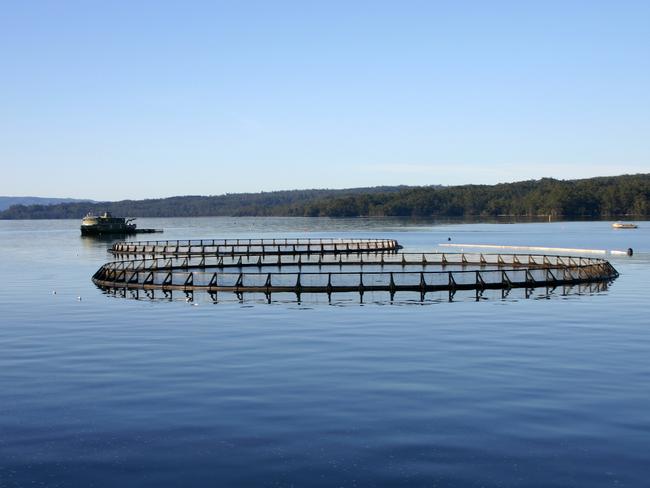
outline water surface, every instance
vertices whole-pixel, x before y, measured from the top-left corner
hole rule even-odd
[[[164,303],[106,297],[89,278],[106,259],[109,242],[80,238],[77,221],[0,221],[0,268],[4,277],[0,300],[0,486],[188,486],[197,485],[312,486],[643,486],[647,483],[650,430],[650,306],[646,292],[650,284],[650,221],[634,231],[613,231],[608,222],[565,222],[537,224],[456,224],[379,219],[305,219],[203,218],[199,219],[142,219],[141,227],[165,227],[164,239],[230,237],[384,237],[397,239],[409,250],[429,250],[443,242],[505,244],[636,250],[633,257],[610,257],[621,276],[603,293],[550,297],[441,301],[423,306],[408,302],[329,305],[325,301],[265,303],[253,301],[190,305],[181,300]]]

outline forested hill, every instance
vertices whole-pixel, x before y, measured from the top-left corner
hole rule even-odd
[[[207,216],[328,216],[332,217],[383,216],[451,217],[478,216],[486,217],[503,215],[522,216],[548,215],[570,217],[614,217],[626,215],[645,216],[650,215],[650,174],[639,174],[574,180],[544,179],[494,185],[482,185],[407,187],[383,187],[342,190],[303,190],[248,194],[229,194],[218,196],[183,196],[160,199],[95,203],[68,203],[50,206],[34,205],[16,205],[0,213],[1,219],[80,218],[90,210],[96,213],[107,211],[119,216],[142,217]]]
[[[70,202],[57,205],[15,205],[0,213],[0,219],[50,219],[81,218],[89,212],[97,213],[110,212],[116,216],[143,217],[177,217],[259,215],[292,215],[295,210],[308,203],[320,199],[333,199],[361,194],[366,195],[378,194],[388,195],[410,188],[405,186],[382,186],[369,188],[358,188],[338,190],[300,190],[251,193],[228,194],[216,196],[179,196],[159,199],[127,200],[112,202]]]
[[[88,201],[90,200],[85,200],[66,198],[28,197],[0,196],[0,210],[4,210],[14,205],[50,205],[62,203]]]

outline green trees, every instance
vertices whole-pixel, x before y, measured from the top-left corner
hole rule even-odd
[[[93,203],[66,203],[55,205],[15,205],[0,213],[1,219],[81,218],[88,211],[98,212],[108,211],[120,216],[155,217],[198,216],[309,216],[347,217],[366,216],[449,217],[496,217],[505,215],[525,217],[546,216],[577,218],[615,217],[625,215],[650,216],[650,174],[638,174],[575,180],[557,180],[548,178],[497,185],[468,185],[449,187],[432,186],[414,187],[382,187],[339,190],[305,190],[211,196],[182,196],[162,199]]]

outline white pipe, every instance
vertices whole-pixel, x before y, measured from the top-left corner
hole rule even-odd
[[[497,245],[475,244],[454,244],[444,243],[439,245],[439,247],[482,248],[497,249],[516,250],[535,251],[558,252],[584,253],[595,254],[608,254],[607,250],[582,249],[566,248],[541,247],[535,246],[519,246]],[[609,251],[611,254],[626,255],[627,251]]]

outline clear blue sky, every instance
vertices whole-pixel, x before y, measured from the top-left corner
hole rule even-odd
[[[0,12],[0,194],[120,199],[301,188],[336,188],[377,185],[491,183],[544,177],[572,178],[650,171],[650,1],[475,1],[261,2],[59,1],[3,2]]]

